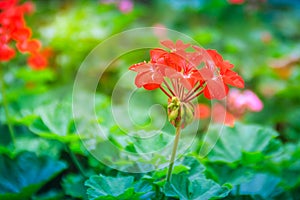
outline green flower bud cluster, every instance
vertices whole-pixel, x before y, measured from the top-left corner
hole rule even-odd
[[[194,117],[194,108],[192,104],[192,103],[179,102],[181,101],[176,97],[172,97],[172,98],[173,99],[169,100],[168,109],[168,118],[171,124],[175,126],[176,127],[180,127],[178,126],[184,127],[191,123],[193,121]]]
[[[181,104],[180,100],[176,97],[172,97],[172,98],[169,102],[167,109],[168,109],[168,118],[171,124],[172,124],[176,127],[178,127],[180,126],[181,116]]]

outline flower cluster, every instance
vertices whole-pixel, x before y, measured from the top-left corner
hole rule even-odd
[[[0,3],[0,57],[0,61],[8,61],[15,57],[17,51],[9,45],[14,41],[17,50],[22,53],[29,53],[28,65],[34,69],[41,69],[45,68],[48,64],[48,60],[47,59],[51,52],[47,49],[41,49],[41,43],[39,40],[31,38],[32,33],[31,29],[27,26],[23,15],[27,14],[32,13],[34,9],[34,5],[30,2],[27,2],[19,6],[17,0],[2,0]]]
[[[148,90],[153,90],[159,88],[169,97],[169,104],[168,109],[169,115],[169,119],[174,126],[178,126],[183,122],[188,125],[191,117],[185,113],[193,113],[191,101],[203,93],[206,98],[211,99],[222,99],[228,94],[228,84],[240,88],[244,88],[244,81],[236,72],[232,71],[233,65],[229,62],[223,59],[221,55],[216,50],[207,50],[198,46],[193,46],[189,44],[184,44],[180,39],[175,43],[169,40],[160,42],[164,46],[171,50],[169,51],[161,48],[157,48],[150,51],[150,62],[143,62],[133,65],[128,69],[137,72],[135,83],[137,87],[143,87]],[[187,50],[191,48],[191,52]]]

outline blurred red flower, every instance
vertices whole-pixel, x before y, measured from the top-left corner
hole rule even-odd
[[[0,61],[8,61],[14,58],[16,50],[9,46],[10,42],[15,40],[16,47],[19,52],[24,53],[29,53],[28,63],[31,68],[36,69],[41,69],[46,67],[48,63],[48,57],[44,55],[42,48],[41,42],[39,40],[31,38],[32,32],[30,28],[26,26],[24,15],[28,13],[32,13],[34,9],[34,4],[30,2],[26,2],[18,6],[18,0],[0,0],[0,11],[1,9],[0,18],[0,51],[1,55],[0,57]]]

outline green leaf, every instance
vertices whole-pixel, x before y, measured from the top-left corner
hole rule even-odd
[[[171,181],[166,183],[164,190],[166,196],[171,197],[178,197],[181,199],[198,199],[198,200],[215,198],[224,197],[228,195],[230,188],[226,186],[221,186],[212,180],[205,177],[204,172],[205,168],[201,163],[194,158],[190,157],[187,157],[181,162],[191,167],[191,169],[188,173],[172,174]]]
[[[66,164],[64,162],[58,161],[46,156],[42,157],[38,157],[34,154],[29,152],[23,152],[13,159],[7,157],[3,155],[0,156],[0,168],[1,172],[0,177],[0,199],[10,199],[8,200],[17,199],[27,199],[39,190],[44,184],[66,168]]]
[[[32,198],[32,200],[53,200],[64,199],[64,195],[63,191],[59,190],[56,190],[54,189],[40,194],[34,195]]]
[[[34,135],[34,137],[24,137],[24,136],[16,138],[16,144],[15,151],[16,153],[26,151],[35,152],[36,155],[39,156],[47,155],[52,157],[53,158],[59,158],[61,154],[60,152],[64,147],[64,145],[58,141],[48,140],[44,138],[38,137]]]
[[[68,142],[78,140],[79,136],[76,134],[74,134],[74,123],[72,115],[72,111],[71,102],[68,101],[60,102],[57,101],[47,105],[38,109],[39,118],[29,127],[31,131],[37,134],[42,137],[58,140],[64,142]]]
[[[84,185],[85,179],[83,176],[75,174],[69,174],[63,178],[62,182],[62,186],[65,192],[65,194],[69,195],[73,197],[80,198],[82,198],[86,196],[86,188]]]
[[[140,195],[144,194],[140,192],[135,192],[135,189],[133,184],[134,182],[134,177],[130,176],[126,177],[107,177],[100,174],[101,175],[95,175],[90,177],[90,179],[85,182],[85,184],[88,188],[87,192],[89,199],[118,199],[122,200],[137,199]]]
[[[179,165],[174,166],[172,173],[173,174],[178,174],[183,172],[187,172],[191,169],[189,168],[191,167],[187,166],[181,164]],[[165,168],[161,170],[155,171],[153,175],[151,176],[155,179],[159,179],[163,177],[166,177],[168,169],[168,167]]]
[[[282,188],[279,187],[280,178],[267,174],[257,173],[249,182],[245,183],[244,183],[240,185],[239,194],[246,195],[250,195],[254,197],[259,196],[264,199],[274,199],[274,197],[278,195],[282,192]],[[235,194],[236,192],[236,188],[234,188],[232,192]]]
[[[233,185],[239,185],[239,184],[247,182],[251,180],[255,174],[255,172],[252,168],[244,166],[233,166],[227,165],[224,163],[220,163],[212,162],[214,163],[209,163],[208,166],[207,171],[210,176],[219,183],[222,184],[229,183]]]
[[[267,149],[268,145],[272,139],[279,135],[271,129],[259,126],[251,125],[245,125],[237,123],[233,128],[228,127],[224,127],[222,132],[213,149],[209,153],[207,158],[211,161],[218,161],[229,162],[227,163],[238,161],[242,159],[247,163],[251,163],[252,164],[263,159],[260,153]],[[220,129],[213,129],[207,136],[206,141],[208,144],[212,143],[219,134],[219,133],[216,131]]]
[[[178,174],[176,175],[172,175],[172,177],[171,182],[166,184],[165,187],[165,195],[169,197],[178,197],[181,199],[190,199],[197,200],[208,199],[227,196],[229,192],[229,188],[225,186],[221,186],[212,180],[208,179],[207,180],[203,174],[199,174],[196,176],[191,177],[185,174]]]

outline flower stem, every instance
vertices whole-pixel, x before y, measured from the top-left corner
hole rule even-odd
[[[185,96],[183,101],[186,101],[186,99],[189,99],[196,91],[202,87],[202,85],[200,84],[196,87],[195,85],[194,89],[190,90]]]
[[[181,128],[180,125],[176,128],[176,133],[174,143],[172,152],[171,157],[169,164],[168,172],[167,177],[167,182],[169,182],[171,178],[174,162],[175,158],[178,145],[179,141]]]
[[[169,98],[173,98],[172,97],[161,85],[160,88]]]
[[[82,176],[86,178],[87,177],[88,177],[83,167],[78,160],[76,156],[69,147],[70,146],[66,145],[66,150],[70,156],[71,159],[75,165],[77,169],[78,169]]]
[[[200,90],[199,92],[193,96],[187,97],[189,98],[184,99],[184,102],[188,102],[192,100],[197,97],[204,92],[204,89]]]
[[[175,96],[175,94],[167,82],[168,81],[163,80],[163,82],[166,86],[173,96]]]
[[[12,142],[13,148],[17,147],[16,146],[16,143],[15,134],[12,123],[10,119],[8,107],[8,101],[6,95],[6,90],[4,78],[3,66],[0,66],[0,82],[1,86],[2,100],[2,104],[4,109],[5,115],[6,120],[10,135]]]

